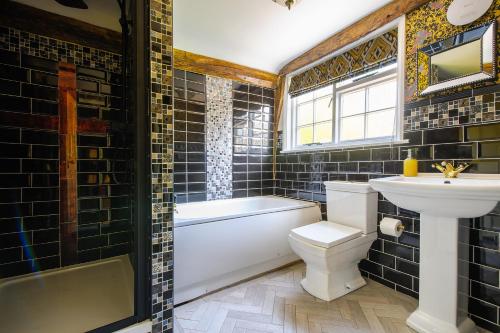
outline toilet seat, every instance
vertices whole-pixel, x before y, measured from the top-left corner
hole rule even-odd
[[[362,231],[358,229],[346,226],[338,223],[327,221],[322,221],[291,230],[291,236],[306,243],[327,249],[349,241],[362,236]]]

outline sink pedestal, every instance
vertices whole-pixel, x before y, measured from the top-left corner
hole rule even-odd
[[[459,271],[458,255],[459,251],[458,239],[459,223],[457,218],[437,217],[421,214],[420,219],[420,237],[419,298],[419,307],[407,320],[408,326],[421,333],[477,333],[474,322],[467,317],[467,298],[465,289],[459,281],[459,275],[465,273]]]

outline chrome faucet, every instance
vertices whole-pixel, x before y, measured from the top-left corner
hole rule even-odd
[[[445,161],[442,161],[440,165],[436,163],[431,164],[432,168],[439,170],[445,177],[446,178],[457,178],[458,175],[470,166],[468,163],[460,164],[455,169],[454,163],[450,163]]]

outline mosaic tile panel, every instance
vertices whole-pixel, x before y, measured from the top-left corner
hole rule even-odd
[[[41,35],[23,31],[9,27],[0,26],[0,49],[17,52],[37,57],[56,61],[60,61],[74,64],[78,66],[83,66],[117,73],[121,73],[121,55],[116,53],[64,41]]]
[[[404,114],[404,131],[431,128],[436,128],[461,125],[470,123],[472,124],[496,121],[500,121],[500,111],[497,106],[500,105],[500,92],[492,92],[488,94],[475,96],[433,104],[407,108]]]
[[[152,188],[152,312],[153,333],[173,332],[173,186],[173,79],[173,67],[172,10],[173,0],[149,0],[150,22],[150,73],[151,83],[150,87],[151,115],[151,152],[152,172],[151,176]]]
[[[206,76],[206,92],[207,96],[206,111],[206,147],[207,169],[207,200],[228,199],[232,197],[232,149],[233,143],[232,84],[231,80],[216,77]]]

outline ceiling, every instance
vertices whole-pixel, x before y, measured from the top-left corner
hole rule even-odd
[[[183,50],[236,63],[261,70],[277,73],[287,63],[330,36],[392,1],[389,0],[303,0],[290,11],[271,0],[182,0],[174,2],[174,47]]]
[[[81,9],[70,8],[62,5],[53,0],[13,0],[16,2],[21,3],[50,12],[85,22],[91,24],[116,31],[121,32],[121,27],[119,23],[120,13],[120,9],[117,0],[85,0],[85,2],[89,8],[85,10]]]

